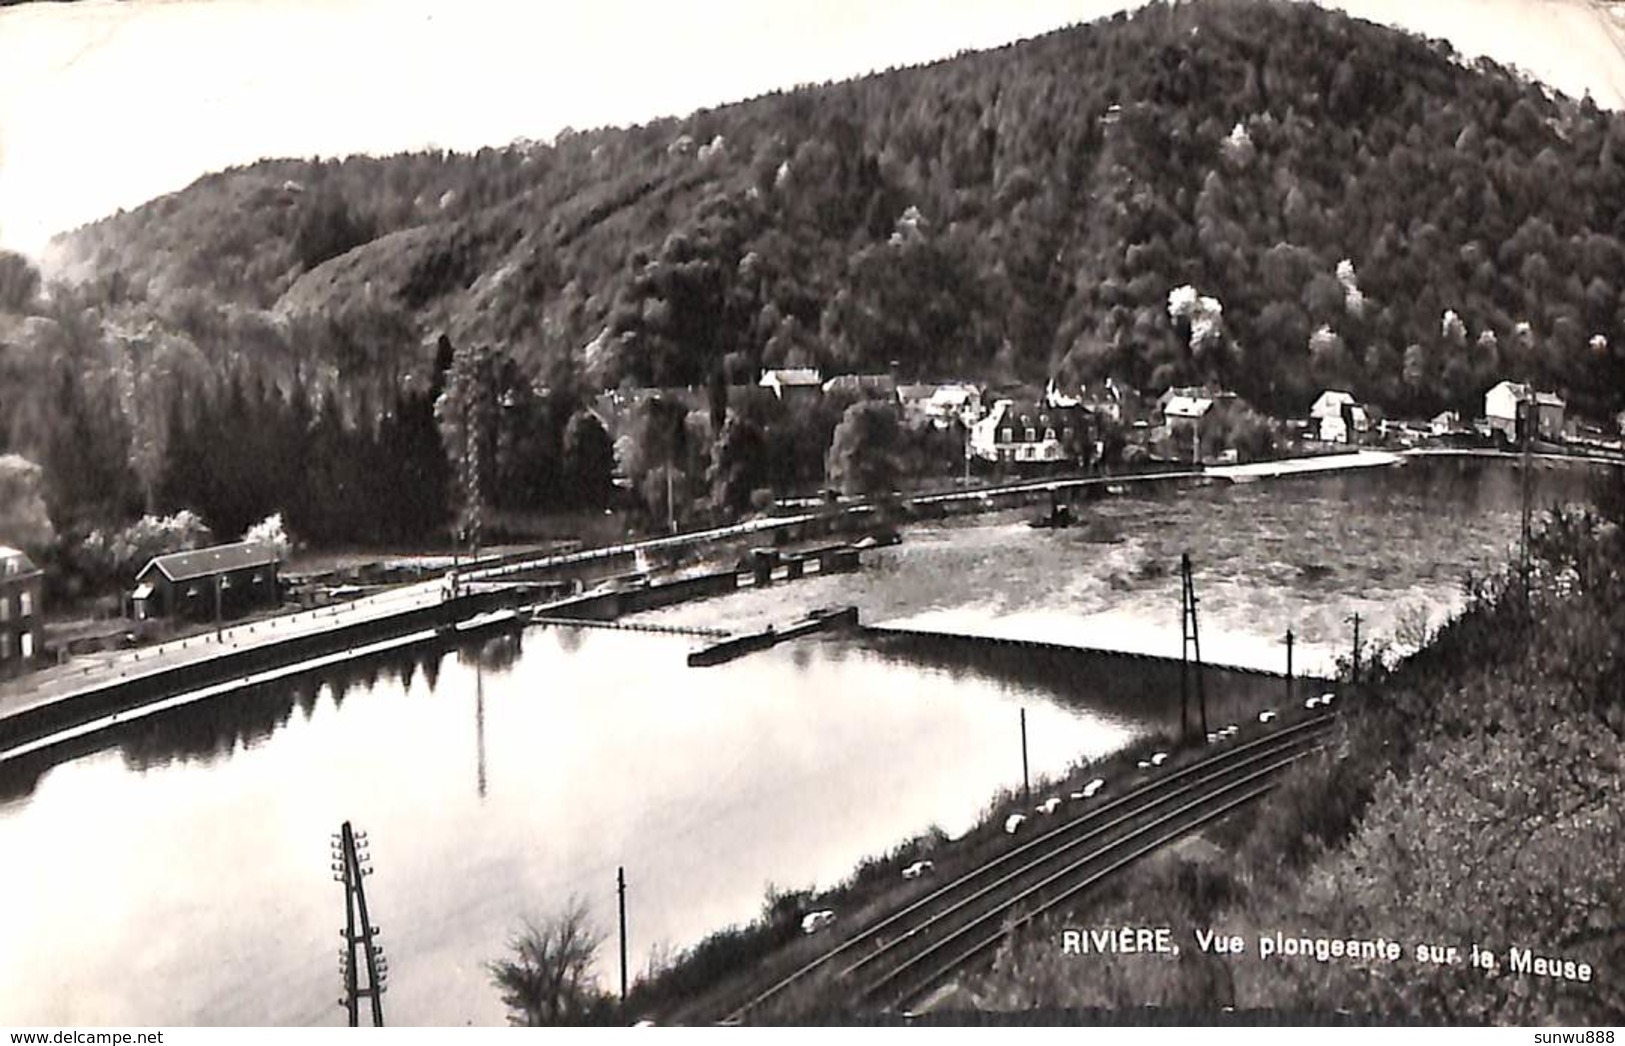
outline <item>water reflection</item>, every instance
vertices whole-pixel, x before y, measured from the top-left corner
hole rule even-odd
[[[445,656],[454,653],[458,662],[495,674],[511,672],[523,652],[519,633],[492,638],[428,643],[405,650],[388,651],[324,667],[317,671],[241,688],[206,700],[133,719],[100,732],[0,763],[0,808],[32,795],[40,777],[56,764],[98,752],[117,750],[124,767],[139,773],[179,763],[208,767],[238,751],[258,748],[288,724],[296,709],[304,722],[312,720],[325,696],[336,711],[343,708],[352,691],[370,692],[381,685],[409,693],[420,678],[426,692],[434,692]]]
[[[77,748],[56,751],[50,771],[7,769],[28,793],[0,809],[0,838],[59,858],[16,869],[0,918],[25,946],[0,953],[0,1012],[26,1023],[336,1023],[326,958],[338,914],[326,867],[327,834],[344,818],[369,831],[377,871],[368,894],[393,944],[392,1019],[399,1023],[501,1023],[501,1005],[483,973],[521,914],[574,892],[590,897],[600,923],[610,924],[614,868],[623,864],[638,885],[639,917],[632,964],[641,967],[661,942],[679,948],[758,911],[765,885],[833,884],[858,861],[934,824],[961,832],[994,791],[1020,781],[1017,709],[1028,708],[1035,776],[1122,745],[1135,728],[1111,716],[1047,703],[1043,691],[971,672],[954,681],[946,672],[835,640],[790,645],[711,669],[686,669],[687,639],[602,630],[541,628],[509,641],[381,658],[374,668],[257,689],[220,702],[177,709]],[[152,947],[177,936],[205,942],[206,963],[192,947]],[[116,873],[96,854],[119,853]]]

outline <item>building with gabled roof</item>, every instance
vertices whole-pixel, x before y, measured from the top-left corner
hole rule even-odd
[[[824,382],[821,388],[824,395],[847,395],[866,398],[892,400],[896,397],[898,388],[895,378],[889,374],[842,374],[832,377]]]
[[[1371,410],[1356,401],[1352,393],[1338,390],[1326,390],[1316,399],[1309,412],[1311,428],[1322,442],[1357,443],[1368,433],[1372,426]]]
[[[131,595],[134,617],[140,620],[156,617],[179,617],[199,619],[237,616],[256,607],[276,606],[280,598],[278,578],[279,558],[273,546],[252,542],[241,542],[155,556],[137,575],[137,586]]]
[[[765,370],[758,383],[763,388],[770,389],[779,400],[816,398],[822,395],[822,378],[817,368],[782,368]]]
[[[1108,376],[1103,382],[1082,385],[1079,390],[1079,402],[1098,417],[1107,419],[1119,425],[1129,425],[1138,418],[1138,395],[1136,391]]]
[[[941,382],[904,384],[896,386],[896,396],[906,418],[915,421],[926,421],[941,430],[957,422],[969,428],[983,415],[983,402],[981,389],[973,383],[961,381]]]
[[[1555,393],[1537,391],[1527,383],[1501,381],[1485,394],[1485,417],[1492,435],[1498,433],[1511,441],[1522,440],[1522,417],[1532,409],[1536,418],[1534,433],[1538,438],[1554,440],[1562,439],[1566,402]]]
[[[1094,437],[1093,417],[1087,410],[1077,406],[1052,407],[1040,400],[1016,400],[1000,399],[986,415],[970,427],[968,454],[987,462],[1026,464],[1047,464],[1087,462]]]

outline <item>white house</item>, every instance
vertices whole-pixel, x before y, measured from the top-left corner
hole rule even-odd
[[[1565,404],[1561,397],[1549,392],[1536,392],[1526,383],[1502,381],[1490,389],[1485,396],[1485,417],[1492,433],[1502,433],[1508,440],[1515,441],[1521,438],[1520,412],[1531,409],[1522,405],[1531,402],[1537,418],[1536,433],[1542,439],[1560,439],[1563,433]]]
[[[1200,422],[1214,406],[1214,402],[1211,398],[1180,395],[1171,398],[1164,408],[1163,413],[1165,421],[1171,430],[1175,424],[1195,424]]]
[[[1319,439],[1325,442],[1351,443],[1356,441],[1359,436],[1369,431],[1371,422],[1368,413],[1348,391],[1327,390],[1320,395],[1310,409],[1311,428],[1316,430]]]
[[[1430,431],[1433,436],[1443,436],[1458,432],[1463,431],[1460,415],[1454,411],[1444,411],[1432,418],[1430,424]]]
[[[1199,441],[1202,422],[1215,408],[1215,400],[1209,396],[1180,393],[1167,398],[1162,406],[1163,430],[1176,455],[1182,457],[1185,449],[1189,448],[1192,460],[1198,460],[1201,456]]]
[[[947,427],[955,419],[968,426],[974,424],[982,415],[981,391],[973,385],[956,383],[942,385],[935,390],[925,404],[925,414],[939,427]]]
[[[945,429],[957,420],[968,428],[983,416],[983,403],[980,389],[972,384],[961,382],[909,384],[896,386],[896,395],[906,417],[917,420],[927,420],[939,429]]]

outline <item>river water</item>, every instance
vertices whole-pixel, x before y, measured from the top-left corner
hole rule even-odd
[[[766,889],[835,885],[856,863],[936,824],[953,835],[971,825],[998,789],[1020,786],[1017,708],[1026,708],[1034,776],[1108,753],[1168,721],[1168,695],[1148,695],[1143,706],[1100,700],[1054,673],[1008,671],[824,636],[703,670],[684,666],[692,638],[550,627],[473,649],[398,655],[165,713],[64,751],[0,767],[0,838],[7,858],[0,900],[0,1024],[341,1024],[337,962],[344,895],[329,873],[328,838],[346,818],[370,836],[369,905],[393,970],[384,1008],[391,1024],[501,1024],[504,1012],[484,968],[525,915],[544,916],[579,895],[605,930],[613,927],[616,866],[627,868],[633,969],[759,912]],[[1287,626],[1300,637],[1298,666],[1313,671],[1347,646],[1350,613],[1362,614],[1366,636],[1391,636],[1460,606],[1462,576],[1504,562],[1519,530],[1517,474],[1505,465],[1434,460],[1391,469],[1104,499],[1087,506],[1088,525],[1063,532],[1030,531],[1016,514],[910,527],[901,546],[871,554],[865,571],[667,609],[647,620],[735,627],[788,619],[811,605],[855,602],[868,622],[1179,654],[1179,553],[1192,554],[1206,656],[1213,661],[1280,669]],[[1556,466],[1539,473],[1542,500],[1579,498],[1580,473]],[[608,984],[614,940],[601,953]]]

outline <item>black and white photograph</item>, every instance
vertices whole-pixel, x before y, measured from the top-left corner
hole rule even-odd
[[[199,1029],[589,1027],[1082,1026],[1136,1035],[1206,1027],[1539,1028],[1535,1041],[1611,1044],[1625,1016],[1625,7],[1603,0],[514,0],[72,0],[0,4],[0,1023],[14,1043],[184,1043]]]

